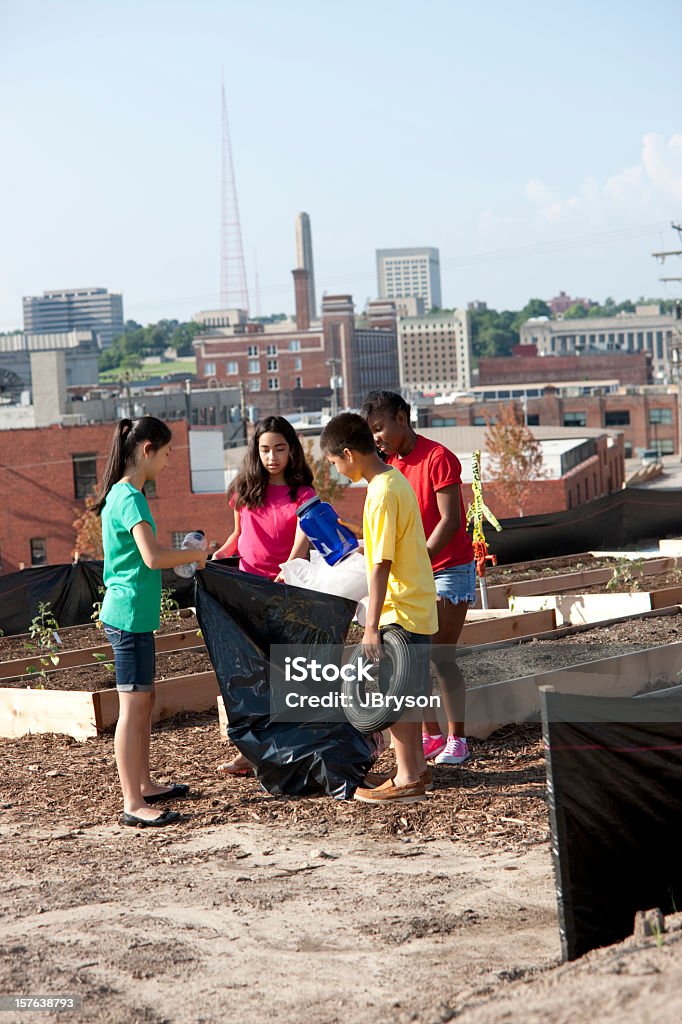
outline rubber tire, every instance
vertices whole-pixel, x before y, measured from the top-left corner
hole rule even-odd
[[[407,696],[413,693],[410,677],[415,650],[405,639],[401,633],[388,629],[384,633],[382,639],[385,655],[392,663],[393,667],[389,684],[384,692],[386,696]],[[375,708],[363,708],[358,701],[364,696],[364,683],[361,687],[357,681],[351,682],[343,679],[341,692],[352,699],[349,705],[343,709],[347,719],[355,728],[364,733],[384,730],[399,719],[405,709],[389,711],[385,707]],[[362,646],[357,644],[347,664],[354,664],[362,652]]]

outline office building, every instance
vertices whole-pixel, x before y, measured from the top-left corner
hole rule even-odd
[[[417,394],[435,394],[468,390],[471,384],[471,341],[470,314],[464,309],[451,312],[434,313],[423,317],[398,318],[398,351],[401,389],[405,392]]]
[[[529,318],[520,328],[520,340],[522,345],[535,345],[539,356],[611,353],[624,353],[647,352],[651,354],[654,379],[663,382],[671,380],[671,350],[673,343],[674,321],[670,314],[661,314],[658,305],[637,306],[635,313],[622,313],[612,317],[592,317],[551,320],[546,317]]]
[[[114,339],[124,333],[123,302],[121,293],[109,293],[105,288],[84,288],[75,290],[47,291],[38,297],[23,297],[24,331],[28,334],[41,334],[69,332],[75,330],[89,330],[93,332],[101,349],[107,349]]]
[[[378,290],[379,298],[395,299],[422,298],[427,314],[433,307],[440,308],[442,304],[441,295],[439,252],[437,248],[429,247],[415,248],[381,249],[376,251]]]

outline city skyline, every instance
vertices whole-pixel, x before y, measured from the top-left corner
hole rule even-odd
[[[359,309],[376,294],[374,254],[378,248],[432,245],[440,250],[444,306],[459,307],[480,298],[495,308],[520,308],[530,296],[549,298],[560,290],[596,298],[679,297],[682,286],[659,284],[658,277],[682,273],[682,263],[659,266],[649,253],[678,246],[669,221],[682,219],[682,129],[676,105],[680,82],[673,26],[682,16],[673,3],[589,5],[579,1],[568,20],[564,12],[491,2],[483,11],[437,2],[425,5],[417,19],[408,3],[348,4],[343,23],[298,0],[284,10],[269,0],[248,12],[235,3],[120,2],[114,22],[103,3],[7,0],[0,11],[0,84],[6,101],[0,109],[5,158],[0,167],[0,213],[5,241],[0,268],[0,332],[21,327],[22,296],[97,283],[124,296],[126,316],[147,324],[163,317],[189,320],[195,311],[220,306],[221,76],[226,88],[249,289],[253,294],[257,251],[261,313],[294,312],[289,275],[296,258],[290,223],[300,209],[311,214],[317,293],[351,292]],[[354,75],[328,76],[329,63],[353,63]],[[305,94],[307,130],[295,130]],[[260,77],[252,75],[256,52]]]

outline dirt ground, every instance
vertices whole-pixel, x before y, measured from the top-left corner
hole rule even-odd
[[[509,728],[473,746],[474,760],[461,768],[435,767],[435,791],[426,803],[390,809],[318,798],[275,799],[262,792],[253,778],[224,780],[214,769],[232,750],[219,740],[216,717],[196,714],[165,723],[154,731],[151,753],[165,780],[189,780],[193,795],[181,804],[182,822],[159,832],[128,829],[117,824],[120,802],[110,736],[83,742],[46,735],[3,741],[3,775],[0,791],[0,995],[78,995],[83,1009],[72,1014],[3,1012],[1,1021],[83,1020],[93,1024],[210,1024],[254,1019],[299,1024],[437,1024],[455,1019],[466,1024],[569,1024],[590,1019],[606,1024],[632,1020],[677,1024],[682,1010],[680,931],[638,947],[631,941],[562,967],[546,813],[543,753],[538,727]]]

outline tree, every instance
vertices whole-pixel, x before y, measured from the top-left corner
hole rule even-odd
[[[546,477],[541,446],[524,421],[517,406],[513,403],[499,406],[496,423],[489,423],[485,438],[485,446],[490,459],[489,468],[490,476],[510,505],[517,509],[519,516],[523,516],[523,505],[534,481]]]
[[[314,450],[312,438],[307,438],[304,443],[304,449],[306,460],[314,474],[313,487],[321,500],[330,501],[344,489],[345,485],[337,478],[332,476],[331,465],[325,457],[314,458]]]
[[[95,495],[88,495],[85,499],[85,508],[77,517],[72,524],[76,531],[76,536],[74,552],[74,557],[94,559],[103,559],[104,555],[103,548],[101,518],[93,509]]]

